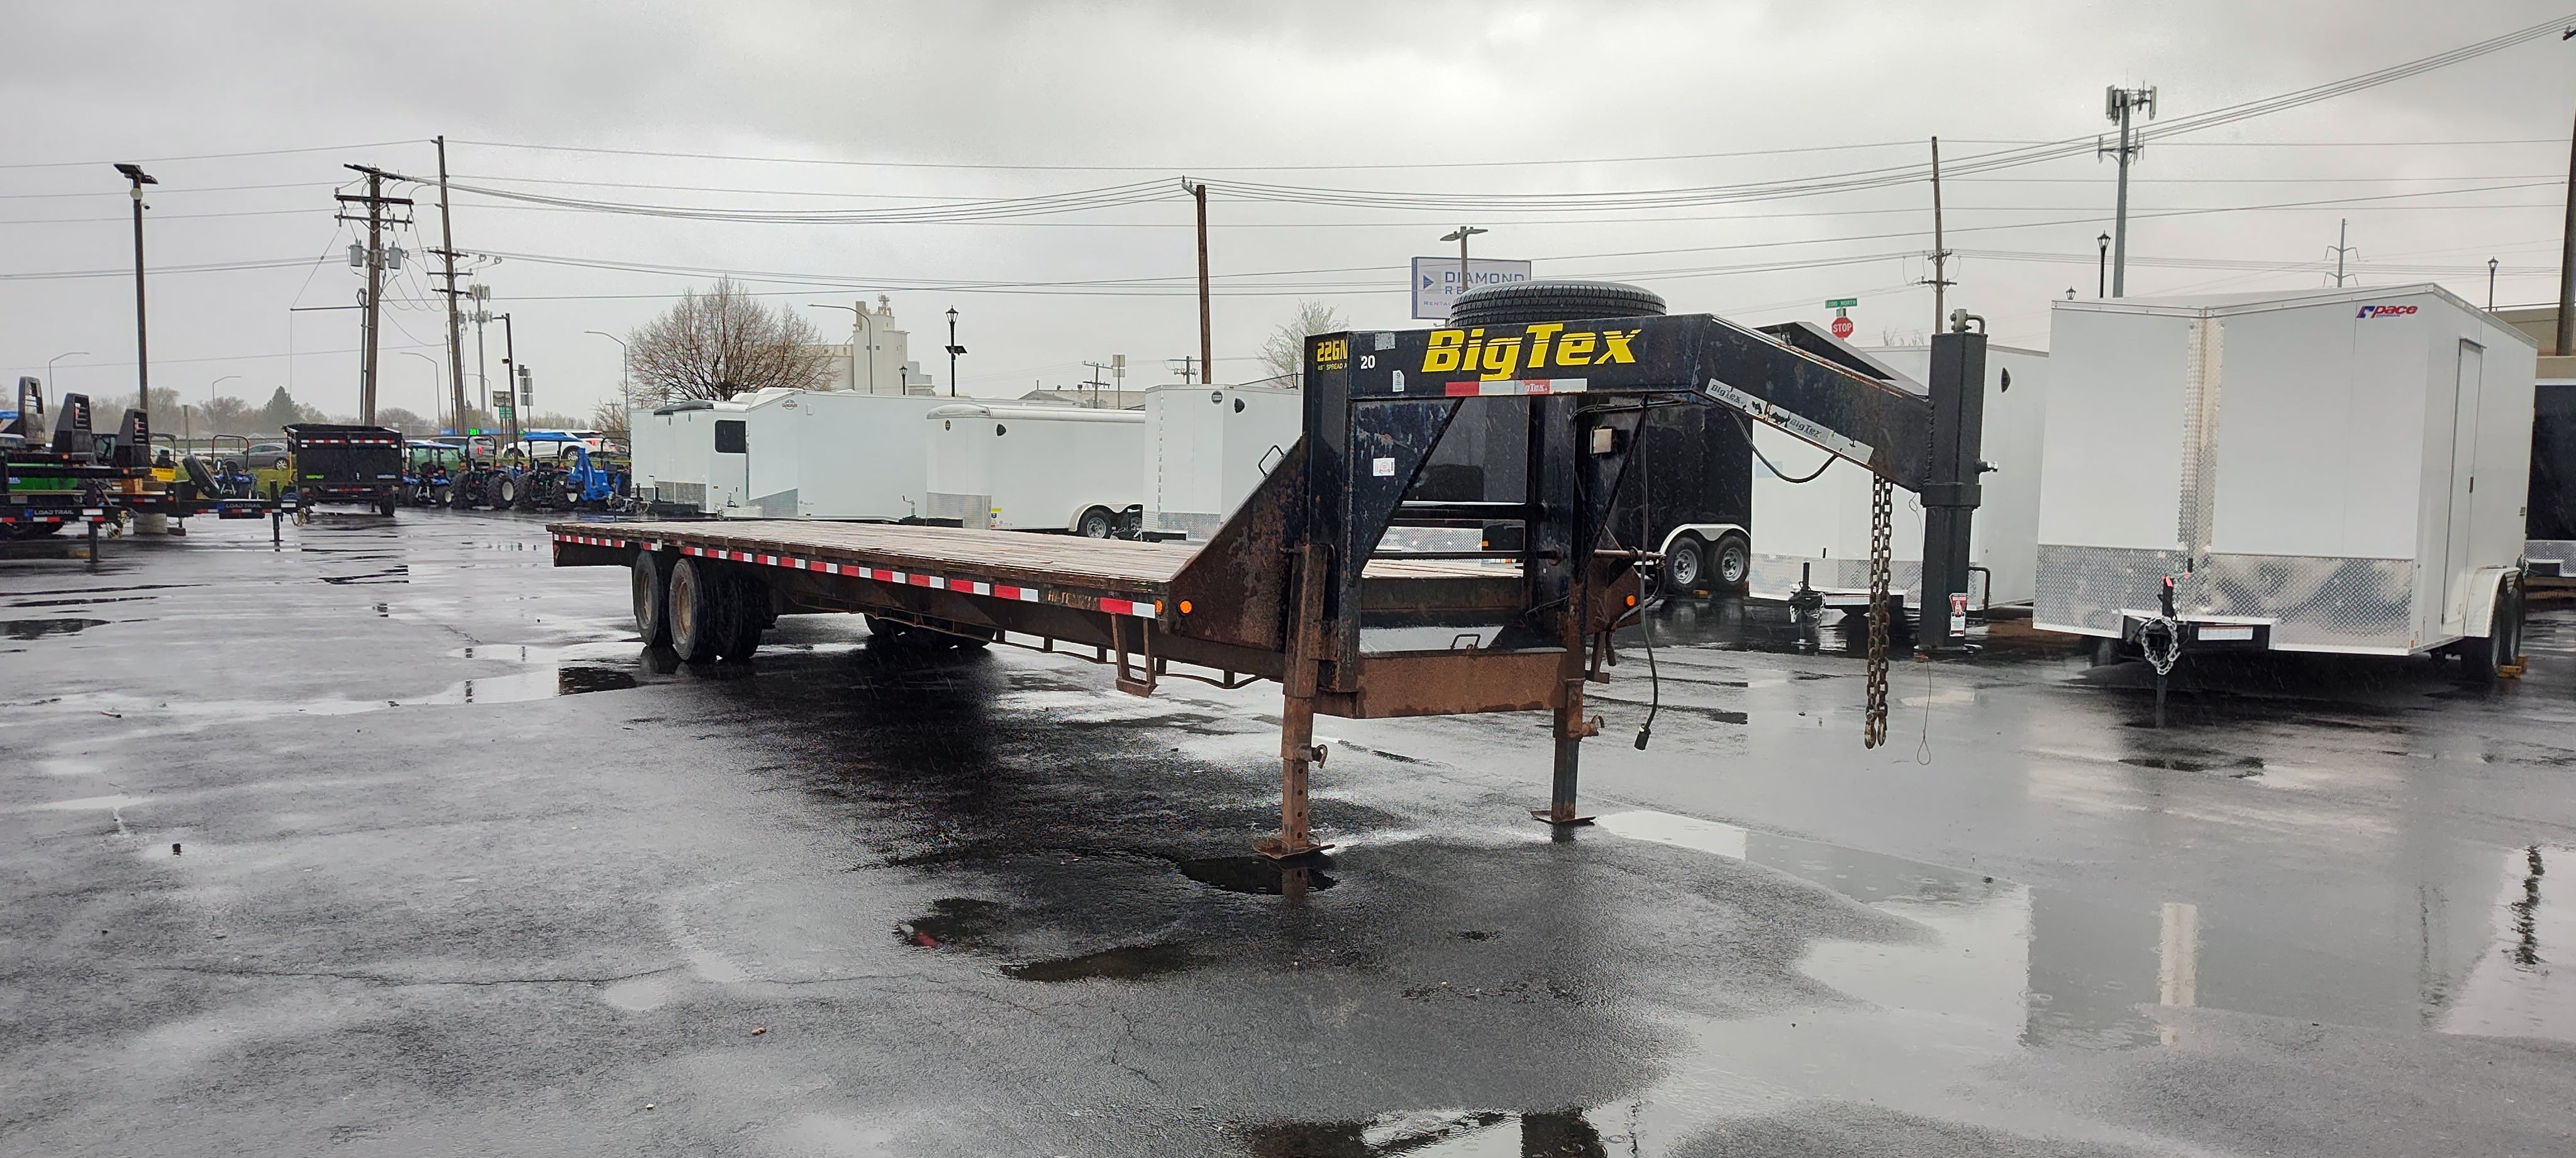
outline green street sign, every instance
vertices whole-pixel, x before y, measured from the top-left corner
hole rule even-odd
[[[1858,303],[1858,298],[1842,298],[1829,300],[1824,303],[1826,308],[1847,308],[1856,307]]]

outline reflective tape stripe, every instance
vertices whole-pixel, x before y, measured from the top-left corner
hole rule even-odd
[[[994,581],[916,573],[795,556],[694,545],[564,533],[553,534],[555,542],[608,547],[632,546],[653,551],[672,549],[681,554],[865,579],[901,586],[914,586],[1026,602],[1046,602],[1042,588]],[[1160,604],[1113,597],[1097,597],[1096,606],[1103,613],[1153,619],[1159,615]],[[1079,596],[1068,605],[1080,607]]]

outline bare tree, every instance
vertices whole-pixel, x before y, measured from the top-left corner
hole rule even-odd
[[[1284,386],[1302,386],[1302,369],[1306,337],[1314,334],[1331,333],[1347,329],[1350,323],[1333,308],[1319,301],[1301,300],[1292,318],[1281,324],[1263,344],[1259,358],[1269,376],[1265,381]]]
[[[589,427],[621,440],[628,438],[630,423],[629,413],[622,398],[609,398],[597,404],[588,417]]]
[[[830,358],[816,329],[802,317],[783,308],[772,310],[727,278],[720,278],[706,293],[691,291],[666,314],[629,335],[636,400],[656,404],[692,399],[718,400],[769,387],[820,389],[830,384]]]

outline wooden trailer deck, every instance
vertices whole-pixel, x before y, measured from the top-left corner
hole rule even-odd
[[[626,565],[636,549],[662,550],[807,573],[1158,619],[1180,614],[1167,604],[1171,580],[1196,553],[1196,546],[931,526],[786,520],[549,523],[559,565]],[[1428,580],[1445,599],[1479,587],[1491,589],[1494,606],[1509,606],[1519,596],[1518,570],[1451,561],[1378,558],[1368,565],[1369,605],[1402,605],[1394,584]]]

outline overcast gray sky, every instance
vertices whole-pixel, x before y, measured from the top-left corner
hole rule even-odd
[[[1479,254],[1532,259],[1539,274],[1635,280],[1687,309],[1757,321],[1828,317],[1825,298],[1859,296],[1859,340],[1913,336],[1929,326],[1930,190],[1921,184],[1790,198],[1614,211],[1287,203],[1250,197],[1246,184],[1416,195],[1673,190],[1921,163],[1935,133],[1948,159],[2102,132],[2105,85],[2157,85],[2165,120],[2339,79],[2551,19],[2576,2],[1956,3],[817,3],[69,4],[1,0],[11,48],[0,99],[0,373],[37,373],[58,353],[60,386],[100,394],[131,391],[134,372],[128,205],[110,161],[141,159],[162,182],[149,199],[155,382],[199,399],[211,387],[260,400],[277,384],[333,412],[355,411],[356,314],[289,308],[349,304],[359,284],[331,198],[353,162],[432,173],[431,136],[444,133],[458,180],[596,201],[761,210],[870,209],[1158,183],[1163,196],[1116,207],[971,223],[795,224],[674,220],[456,197],[457,247],[501,259],[481,270],[537,378],[539,409],[579,412],[617,389],[618,347],[585,331],[627,332],[721,269],[798,308],[886,292],[944,384],[942,312],[959,310],[965,392],[1004,396],[1081,378],[1081,362],[1127,353],[1141,383],[1196,346],[1193,240],[1182,175],[1210,180],[1218,378],[1250,380],[1260,338],[1310,297],[1367,326],[1409,326],[1404,265],[1460,222],[1488,227]],[[2549,37],[2435,73],[2153,145],[2134,172],[2131,294],[2312,287],[2346,217],[2363,285],[2437,280],[2483,303],[2488,258],[2501,261],[2500,305],[2551,297],[2576,82],[2576,46]],[[1999,341],[2045,347],[2049,298],[2093,293],[2095,237],[2110,225],[2112,165],[2083,156],[1946,181],[1956,303],[1990,317]],[[390,289],[387,346],[442,359],[441,316],[419,262]],[[420,358],[388,354],[382,403],[427,412],[436,369]],[[423,201],[413,251],[437,244],[428,192]],[[1059,283],[1133,279],[1114,293]],[[847,313],[805,311],[837,335]]]

